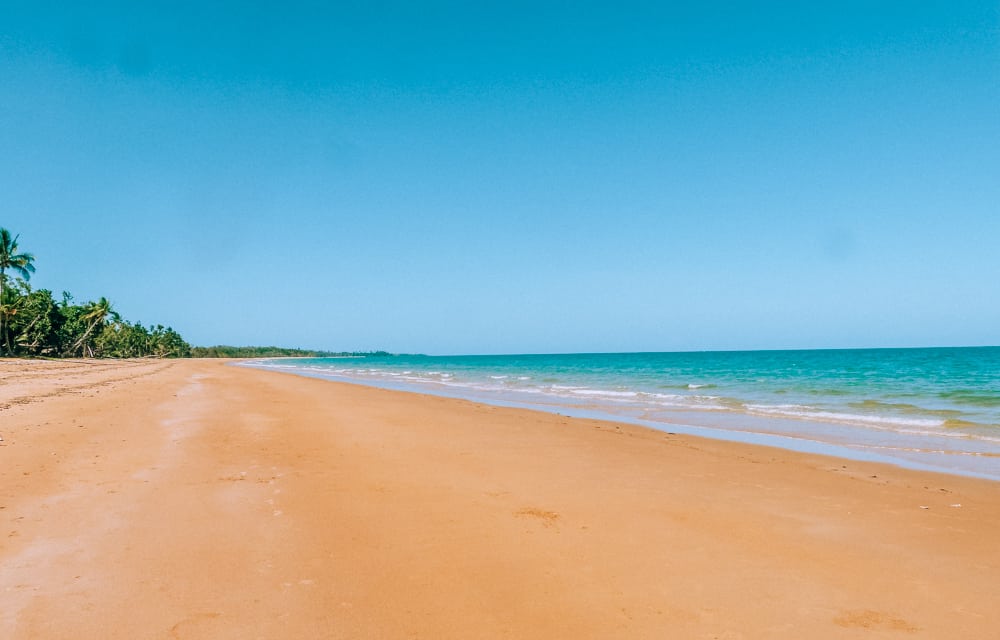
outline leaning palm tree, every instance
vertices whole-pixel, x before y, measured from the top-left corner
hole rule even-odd
[[[75,352],[82,347],[86,348],[92,358],[93,356],[93,350],[88,342],[88,340],[98,327],[103,327],[106,321],[109,316],[116,320],[120,319],[119,314],[112,308],[112,303],[102,296],[97,302],[91,302],[85,307],[82,319],[89,321],[87,328],[81,336],[71,348],[71,352]]]
[[[3,304],[3,296],[7,270],[9,269],[27,281],[35,270],[33,265],[34,257],[31,253],[18,253],[18,236],[12,236],[6,228],[0,228],[0,354],[6,344],[4,327],[5,311]]]

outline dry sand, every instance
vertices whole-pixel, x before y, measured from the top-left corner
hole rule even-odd
[[[328,382],[228,366],[216,361],[75,362],[0,362],[0,639],[278,638],[517,638],[1000,638],[1000,484],[655,432],[640,428]]]

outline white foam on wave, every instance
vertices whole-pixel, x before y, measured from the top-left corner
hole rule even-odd
[[[786,412],[818,412],[820,410],[810,406],[797,404],[771,404],[767,405],[759,404],[749,404],[745,405],[748,410],[753,410],[763,412],[773,412],[777,411]]]
[[[717,401],[721,399],[716,396],[694,395],[695,396],[655,393],[642,395],[649,397],[648,403],[659,408],[670,408],[688,410],[711,411],[723,411],[730,409]]]
[[[589,396],[593,396],[615,398],[631,398],[639,396],[638,392],[632,391],[610,391],[581,388],[571,390],[573,394]]]
[[[838,422],[852,424],[858,423],[871,426],[921,427],[926,428],[944,427],[945,421],[940,419],[918,418],[905,418],[893,416],[879,416],[827,411],[801,405],[762,405],[750,404],[745,406],[749,413],[801,419],[810,419],[827,422]]]
[[[653,393],[649,394],[642,394],[658,399],[701,402],[716,401],[720,399],[720,396],[704,395],[686,395],[674,394]]]

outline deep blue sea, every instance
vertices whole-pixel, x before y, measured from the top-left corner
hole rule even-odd
[[[486,403],[533,408],[565,414],[628,421],[667,431],[766,444],[857,459],[879,460],[911,467],[982,476],[1000,480],[1000,347],[654,353],[460,356],[401,356],[257,360],[248,365],[315,377],[469,399]]]

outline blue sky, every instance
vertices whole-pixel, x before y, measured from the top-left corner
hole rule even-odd
[[[36,254],[35,287],[71,291],[79,301],[105,295],[130,320],[170,324],[194,344],[233,343],[437,353],[479,353],[1000,344],[1000,6],[996,2],[642,3],[249,3],[1,3],[4,14],[0,31],[0,224],[21,235],[21,247]]]

